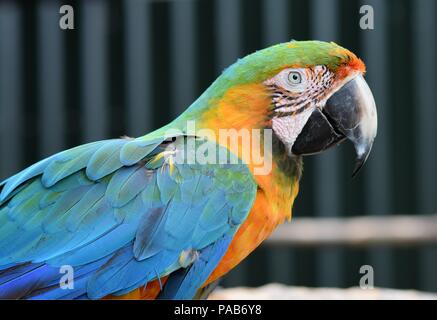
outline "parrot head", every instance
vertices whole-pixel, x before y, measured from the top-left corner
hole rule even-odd
[[[357,158],[353,176],[363,166],[370,152],[377,130],[377,115],[374,98],[363,76],[365,72],[365,65],[356,55],[334,43],[315,41],[293,41],[266,48],[244,57],[228,68],[222,74],[189,109],[194,110],[200,106],[208,106],[203,114],[210,126],[256,127],[271,128],[275,137],[283,144],[285,152],[290,156],[310,155],[319,153],[346,140],[351,141],[355,147]]]

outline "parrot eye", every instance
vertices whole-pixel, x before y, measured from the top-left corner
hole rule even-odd
[[[299,69],[293,68],[295,69],[287,69],[283,70],[270,80],[268,80],[283,88],[290,92],[296,93],[300,93],[305,91],[307,87],[308,81],[306,76],[305,69],[301,68]]]
[[[302,77],[300,73],[295,71],[293,71],[288,74],[288,82],[292,85],[297,85],[301,83],[302,81]]]

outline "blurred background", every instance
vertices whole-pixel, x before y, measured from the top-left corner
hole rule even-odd
[[[0,1],[0,180],[47,156],[82,143],[124,135],[135,136],[142,135],[169,122],[194,101],[223,70],[238,58],[270,45],[285,41],[314,39],[334,41],[359,55],[367,64],[367,79],[377,102],[379,121],[378,135],[370,159],[358,177],[350,179],[355,157],[352,147],[345,144],[324,154],[305,159],[305,171],[293,212],[296,222],[301,219],[340,218],[408,215],[414,217],[437,212],[437,111],[436,107],[437,89],[437,2],[433,0],[206,0],[187,0],[61,1],[40,0],[36,1]],[[317,240],[304,244],[292,241],[272,241],[263,245],[224,279],[222,286],[259,286],[271,282],[310,287],[342,287],[359,286],[361,265],[370,265],[374,268],[375,287],[406,288],[437,292],[437,247],[434,238],[416,241],[414,236],[407,241],[351,242],[346,239],[327,243]],[[60,7],[65,3],[74,8],[74,30],[60,30]],[[362,30],[359,26],[361,5],[371,5],[374,11],[374,30]],[[363,224],[363,228],[373,229],[371,224]]]

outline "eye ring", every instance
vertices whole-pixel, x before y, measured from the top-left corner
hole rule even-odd
[[[302,76],[299,72],[295,71],[292,71],[288,73],[288,77],[287,78],[288,82],[292,85],[298,85],[302,83]]]

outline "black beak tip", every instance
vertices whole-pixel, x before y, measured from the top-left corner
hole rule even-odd
[[[372,143],[368,144],[364,153],[359,153],[355,163],[355,166],[352,174],[352,178],[354,178],[362,168],[366,162],[370,154],[370,152],[372,147]]]
[[[365,161],[366,160],[361,159],[357,159],[352,175],[352,178],[355,178],[356,177],[358,173],[364,165]]]

